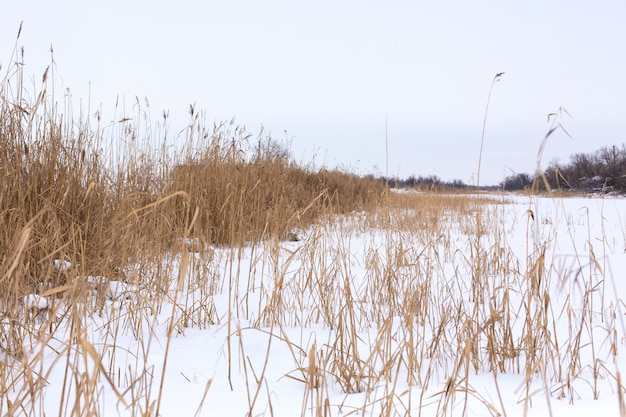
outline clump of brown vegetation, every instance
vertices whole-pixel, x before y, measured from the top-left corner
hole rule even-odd
[[[0,162],[1,178],[0,213],[1,217],[0,248],[4,268],[1,289],[4,295],[33,291],[39,284],[62,285],[67,283],[67,271],[56,271],[52,260],[61,259],[79,267],[82,275],[108,274],[141,257],[155,256],[175,243],[182,236],[198,237],[210,245],[242,245],[249,241],[287,235],[293,228],[305,227],[328,213],[345,213],[366,208],[378,202],[385,188],[380,184],[335,170],[315,170],[300,166],[293,160],[288,149],[261,135],[253,147],[250,136],[243,128],[224,123],[205,130],[202,118],[192,110],[187,134],[175,139],[183,144],[181,152],[167,153],[162,150],[169,138],[153,138],[150,130],[141,131],[131,117],[125,117],[106,128],[90,126],[88,117],[59,113],[59,103],[52,101],[47,70],[34,103],[28,102],[31,95],[24,89],[22,67],[19,61],[0,85]],[[113,149],[124,142],[132,145]],[[198,146],[196,135],[201,137],[202,143]],[[151,148],[140,145],[158,143]]]

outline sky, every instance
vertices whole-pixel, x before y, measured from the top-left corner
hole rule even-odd
[[[263,130],[275,140],[288,140],[296,160],[319,167],[338,167],[357,173],[405,177],[436,175],[445,180],[459,179],[472,185],[477,179],[483,124],[487,114],[480,173],[480,185],[495,184],[515,172],[534,172],[539,147],[549,127],[547,116],[562,107],[570,113],[561,120],[571,137],[559,132],[550,136],[541,161],[542,167],[556,159],[566,163],[571,154],[626,143],[626,2],[620,0],[576,1],[373,1],[191,1],[23,1],[4,4],[0,16],[0,75],[11,69],[11,59],[21,21],[22,30],[16,46],[24,48],[25,71],[37,85],[54,51],[54,78],[56,91],[70,91],[74,108],[102,109],[103,119],[116,120],[115,104],[120,97],[131,109],[136,97],[149,103],[155,124],[164,110],[169,112],[169,131],[176,135],[189,122],[189,105],[204,112],[209,123],[233,120],[255,135]],[[493,86],[488,112],[486,106],[494,75],[506,72]]]

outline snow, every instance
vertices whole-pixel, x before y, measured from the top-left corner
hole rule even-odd
[[[371,216],[361,213],[319,224],[299,234],[300,240],[258,243],[241,249],[212,247],[210,255],[171,253],[163,263],[167,297],[155,297],[162,285],[107,280],[105,308],[55,305],[58,321],[54,335],[45,330],[24,340],[26,356],[37,362],[37,373],[45,376],[40,399],[29,399],[29,389],[17,383],[5,395],[14,403],[23,401],[24,415],[69,415],[74,401],[102,416],[155,415],[157,407],[161,416],[258,415],[287,416],[306,415],[359,416],[381,415],[554,416],[620,415],[619,374],[626,369],[624,307],[626,255],[626,200],[619,198],[533,198],[508,195],[486,208],[483,218],[472,212],[459,217],[442,212],[442,226],[434,233],[378,227]],[[471,336],[476,324],[493,330],[493,337],[502,339],[507,327],[490,319],[496,310],[510,313],[514,353],[499,356],[501,362],[490,366],[487,337],[475,343]],[[478,258],[490,260],[481,266],[490,299],[474,299],[472,281]],[[525,332],[533,335],[538,358],[531,369],[525,366],[532,360],[523,351]],[[24,298],[26,308],[49,308],[46,299],[32,293]],[[391,282],[398,293],[391,305],[379,285]],[[78,390],[80,378],[99,378],[93,391]],[[436,221],[407,211],[394,214],[418,222]],[[199,246],[199,242],[180,240],[182,250]],[[20,370],[20,361],[5,353],[2,360],[15,361],[14,368]],[[531,297],[533,287],[541,293],[541,303]],[[415,318],[402,314],[411,302]],[[544,320],[545,330],[527,327]],[[465,318],[458,326],[451,320],[457,316]],[[102,282],[102,277],[90,277],[89,282]],[[482,221],[487,229],[475,234]],[[79,379],[66,378],[66,372],[74,373]]]
[[[68,261],[58,259],[54,259],[53,262],[54,265],[57,270],[65,272],[70,271],[72,267],[72,264]]]
[[[44,310],[50,308],[50,303],[48,299],[37,294],[27,294],[23,299],[23,303],[26,309],[33,310]]]
[[[109,300],[116,300],[121,297],[128,299],[131,298],[136,290],[135,286],[127,284],[123,282],[114,280],[107,281],[106,291],[106,295]]]

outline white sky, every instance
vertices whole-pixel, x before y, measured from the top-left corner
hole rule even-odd
[[[187,123],[190,103],[206,112],[208,123],[233,119],[256,135],[262,126],[277,139],[290,138],[296,159],[332,167],[338,165],[359,173],[385,174],[385,123],[387,119],[390,175],[431,175],[470,182],[477,169],[483,119],[490,84],[496,72],[507,72],[494,87],[487,122],[480,184],[496,184],[513,171],[533,172],[538,149],[548,127],[545,117],[563,105],[573,117],[564,121],[573,140],[562,134],[551,137],[542,161],[545,167],[554,157],[566,161],[571,153],[592,151],[602,146],[626,143],[626,2],[622,0],[571,1],[323,1],[307,2],[267,0],[263,1],[23,1],[5,3],[0,14],[0,61],[3,75],[8,69],[20,21],[24,23],[18,46],[25,48],[26,71],[38,83],[50,59],[50,45],[54,48],[56,87],[69,88],[75,103],[90,101],[92,108],[112,109],[119,94],[132,104],[136,97],[148,99],[155,122],[164,109],[171,113],[170,132],[178,132]]]

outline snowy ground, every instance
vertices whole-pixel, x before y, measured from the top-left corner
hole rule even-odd
[[[619,388],[620,371],[626,370],[625,340],[626,200],[617,198],[536,199],[506,196],[508,204],[493,204],[481,214],[442,214],[439,220],[397,212],[409,222],[441,222],[421,232],[419,228],[382,228],[364,213],[305,230],[299,242],[267,242],[239,249],[218,248],[209,256],[172,254],[157,273],[171,276],[168,298],[152,299],[158,288],[111,283],[104,288],[91,276],[89,285],[108,294],[103,307],[52,305],[53,326],[44,315],[53,302],[31,297],[24,301],[34,310],[42,308],[41,316],[31,320],[41,329],[25,335],[25,356],[2,353],[13,372],[3,377],[14,382],[5,396],[21,415],[72,415],[72,406],[106,416],[156,415],[167,416],[251,415],[286,416],[308,415],[517,416],[619,416],[624,387]],[[40,390],[28,386],[28,380],[42,384]],[[473,279],[481,277],[478,291]],[[9,407],[2,400],[2,415]]]

